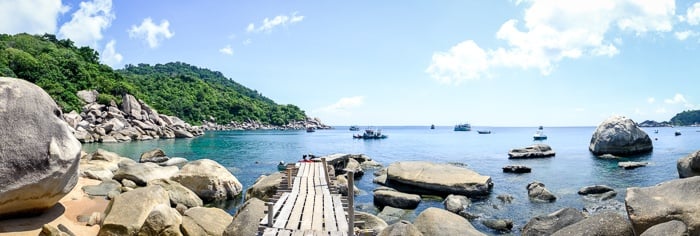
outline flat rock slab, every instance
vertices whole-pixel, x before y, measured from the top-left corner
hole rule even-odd
[[[628,161],[624,162],[620,162],[618,163],[618,167],[626,169],[633,169],[646,166],[650,163],[646,162],[637,162]]]
[[[490,177],[481,175],[471,170],[447,164],[440,164],[422,161],[407,161],[405,162],[395,162],[388,166],[387,171],[387,181],[392,184],[396,183],[424,189],[431,191],[437,194],[456,194],[468,196],[481,196],[489,194],[493,185]]]
[[[510,165],[502,168],[504,173],[529,173],[531,172],[531,168],[523,165]]]
[[[545,144],[537,144],[523,148],[511,149],[508,154],[510,159],[519,159],[536,158],[540,158],[553,157],[556,153],[552,150],[550,146]]]

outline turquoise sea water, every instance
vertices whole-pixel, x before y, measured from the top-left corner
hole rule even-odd
[[[170,157],[184,157],[190,160],[205,158],[216,160],[230,170],[246,188],[250,187],[259,175],[274,172],[279,161],[292,162],[299,160],[303,154],[311,153],[318,155],[341,153],[365,154],[384,165],[403,160],[424,160],[443,163],[461,163],[480,174],[491,176],[494,186],[492,193],[487,199],[475,200],[469,211],[482,217],[471,222],[475,227],[484,232],[496,234],[482,226],[479,219],[494,218],[508,218],[514,221],[515,234],[534,216],[549,213],[563,207],[573,207],[579,210],[617,202],[618,208],[624,201],[626,187],[650,186],[664,181],[678,178],[676,160],[700,149],[700,127],[662,128],[644,128],[653,140],[654,152],[622,160],[652,162],[649,166],[626,171],[617,167],[617,160],[599,160],[588,151],[589,142],[595,127],[544,127],[549,139],[541,142],[550,145],[557,155],[553,158],[520,160],[509,160],[507,154],[510,149],[523,147],[539,142],[531,139],[537,127],[474,127],[470,132],[455,132],[450,125],[430,130],[428,126],[381,127],[388,138],[380,140],[363,140],[353,139],[348,127],[337,127],[331,130],[319,130],[313,133],[303,131],[226,131],[208,132],[203,136],[192,139],[157,140],[114,144],[83,144],[83,150],[90,152],[102,148],[137,160],[142,152],[161,147]],[[356,182],[362,193],[356,199],[357,210],[376,213],[377,209],[373,207],[371,191],[378,185],[372,183],[372,169]],[[614,200],[602,203],[580,197],[577,193],[579,188],[597,184],[604,184],[615,188],[618,194]],[[533,181],[540,181],[559,198],[553,203],[533,203],[528,200],[526,185]],[[532,168],[532,173],[522,174],[503,174],[501,168],[507,165],[526,165]],[[427,207],[442,207],[440,200],[425,199],[409,217],[414,217]],[[513,203],[505,204],[495,197],[501,194],[508,194],[514,197]],[[241,201],[233,201],[222,207],[234,214]],[[479,129],[490,129],[492,134],[476,134]],[[674,130],[681,130],[682,136],[674,136]],[[660,133],[654,134],[653,129],[658,129]]]

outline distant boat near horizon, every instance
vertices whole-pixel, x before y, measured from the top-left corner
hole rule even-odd
[[[674,134],[676,136],[680,136],[681,135],[681,131],[680,130],[676,130]]]
[[[489,130],[477,130],[478,134],[491,134],[491,131]]]
[[[455,131],[470,131],[471,129],[471,125],[468,123],[463,123],[455,125],[454,130]]]
[[[350,126],[349,130],[352,131],[358,131],[360,130],[359,126],[355,125],[351,125],[353,126]]]
[[[388,137],[388,136],[381,133],[381,129],[373,130],[375,129],[367,128],[363,134],[357,134],[353,135],[353,138],[360,139],[383,139]]]
[[[305,131],[310,133],[311,132],[315,132],[316,130],[316,128],[314,127],[309,127],[306,129],[307,130]]]
[[[543,126],[539,126],[538,130],[536,132],[533,136],[533,139],[536,140],[546,140],[548,136],[543,133]]]
[[[435,125],[433,124],[431,124],[430,129],[435,129]]]

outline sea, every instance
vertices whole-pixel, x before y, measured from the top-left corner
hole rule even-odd
[[[565,207],[570,207],[593,214],[603,210],[613,210],[625,214],[624,202],[626,188],[652,186],[662,182],[679,178],[676,166],[677,160],[700,149],[700,127],[673,127],[643,128],[652,139],[654,148],[652,153],[617,160],[601,159],[590,153],[588,149],[591,137],[596,127],[543,127],[548,139],[535,142],[532,137],[538,127],[472,127],[472,131],[455,132],[452,126],[438,126],[434,129],[424,126],[396,126],[374,127],[389,137],[385,139],[371,140],[353,139],[352,135],[359,131],[349,131],[349,127],[339,126],[332,129],[308,133],[304,130],[210,131],[199,137],[188,139],[164,139],[123,143],[101,143],[83,144],[83,151],[92,152],[100,148],[137,160],[143,152],[160,147],[169,157],[183,157],[189,160],[208,158],[220,163],[236,176],[246,189],[252,185],[259,176],[275,172],[280,161],[288,163],[299,161],[304,153],[320,156],[338,153],[363,154],[386,166],[394,162],[416,160],[447,163],[463,167],[491,177],[494,184],[491,195],[482,199],[474,199],[468,211],[478,217],[470,221],[479,231],[494,235],[504,234],[518,235],[522,227],[533,217],[547,214]],[[361,192],[356,198],[356,210],[377,214],[378,210],[373,204],[372,190],[380,185],[372,183],[374,170],[365,170],[365,174],[355,181]],[[507,154],[510,149],[526,147],[538,143],[549,144],[556,153],[556,157],[537,159],[510,160]],[[605,201],[579,196],[576,192],[582,187],[602,184],[614,188],[618,195],[613,199]],[[558,198],[552,203],[533,202],[528,199],[526,185],[534,181],[539,181]],[[404,219],[411,221],[423,210],[429,207],[443,207],[441,197],[425,196],[417,209],[406,212]],[[512,232],[497,232],[487,228],[481,222],[485,219],[511,219],[514,224]],[[532,168],[532,172],[523,174],[503,173],[501,168],[508,165],[525,165]],[[635,161],[650,162],[648,166],[635,169],[622,169],[617,166],[618,161]],[[241,198],[216,205],[234,214],[242,203]],[[498,199],[499,194],[513,196],[512,202],[507,203]],[[490,130],[491,134],[478,134],[475,130]],[[678,129],[683,135],[673,135]]]

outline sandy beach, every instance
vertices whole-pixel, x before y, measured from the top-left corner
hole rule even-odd
[[[64,225],[76,235],[88,235],[92,236],[97,234],[99,230],[99,225],[91,226],[86,226],[86,222],[78,222],[77,216],[82,215],[89,215],[95,212],[103,212],[108,205],[109,201],[102,197],[90,197],[82,191],[82,186],[99,184],[101,181],[85,178],[79,178],[78,182],[74,189],[49,210],[41,215],[33,217],[17,219],[0,220],[0,236],[8,235],[33,236],[39,235],[44,224],[49,224],[56,227],[60,224]]]

